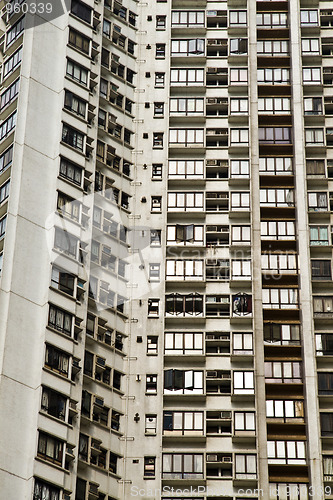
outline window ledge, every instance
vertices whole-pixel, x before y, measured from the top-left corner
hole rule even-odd
[[[86,158],[84,151],[74,147],[69,144],[68,144],[62,140],[61,139],[60,144],[61,144],[85,158]],[[82,133],[85,137],[86,140],[86,134],[80,131],[78,132]]]
[[[75,297],[68,294],[67,293],[57,289],[58,288],[54,288],[51,284],[49,288],[49,289],[55,292],[60,295],[69,299],[73,302],[77,302],[77,299]]]
[[[59,471],[67,474],[70,475],[70,471],[66,470],[65,468],[55,464],[50,461],[47,460],[37,456],[35,458],[36,462],[37,461],[52,467]]]
[[[45,366],[42,367],[43,371],[45,371],[45,372],[53,375],[61,379],[62,380],[64,380],[73,385],[75,385],[75,383],[67,376],[63,375],[52,369]]]
[[[67,422],[56,417],[47,413],[47,412],[41,409],[39,412],[39,414],[44,416],[56,422],[60,423],[64,425],[70,429],[73,429],[73,426]]]
[[[62,176],[59,174],[57,178],[60,180],[73,187],[76,187],[79,191],[83,193],[84,191],[83,187],[82,186],[67,178]],[[84,167],[82,170],[84,171]]]
[[[85,125],[89,125],[88,120],[81,116],[82,115],[77,114],[71,110],[64,107],[63,106],[62,110],[69,115],[74,118],[79,120],[81,122],[85,124]]]

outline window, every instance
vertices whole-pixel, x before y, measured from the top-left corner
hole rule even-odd
[[[249,171],[250,167],[249,166],[249,160],[230,160],[230,178],[248,178],[250,174]]]
[[[150,230],[150,246],[154,246],[159,247],[161,246],[161,230],[157,230]]]
[[[323,467],[324,477],[324,481],[332,481],[333,479],[333,456],[328,456],[324,455],[323,458]]]
[[[69,295],[72,296],[74,295],[74,286],[75,276],[55,266],[54,265],[52,269],[51,282],[52,287]]]
[[[84,141],[84,134],[65,124],[63,124],[62,139],[63,142],[80,151],[83,151]]]
[[[244,316],[252,313],[252,296],[245,293],[239,293],[232,296],[232,308],[233,316]]]
[[[159,299],[148,299],[148,316],[153,317],[158,317],[159,315]]]
[[[231,98],[230,101],[230,114],[247,114],[248,112],[248,99],[246,98]]]
[[[331,265],[331,261],[329,260],[311,260],[312,280],[329,280],[329,282],[332,278]]]
[[[164,88],[165,80],[165,73],[164,73],[159,72],[155,73],[155,87]]]
[[[168,211],[170,212],[174,211],[179,212],[187,211],[188,212],[192,211],[199,212],[203,211],[204,205],[203,193],[199,192],[168,192]]]
[[[332,356],[333,354],[333,334],[316,334],[316,354],[319,355],[323,355]]]
[[[68,377],[69,365],[69,355],[53,346],[47,344],[46,348],[45,361],[45,366],[50,369],[57,372],[63,376]]]
[[[104,35],[108,38],[110,38],[111,32],[111,23],[105,19],[103,21],[103,35]]]
[[[308,145],[314,144],[317,145],[323,145],[325,144],[324,139],[324,130],[321,128],[306,128],[305,131],[305,144]]]
[[[7,216],[6,214],[5,216],[0,219],[0,239],[3,235],[4,236],[6,228]]]
[[[83,169],[70,161],[64,158],[61,158],[60,163],[60,168],[59,175],[64,178],[80,186],[81,186],[82,182],[82,173]]]
[[[41,409],[50,415],[64,421],[65,420],[66,406],[67,398],[55,391],[47,387],[43,387],[42,394],[41,405]]]
[[[69,32],[69,45],[73,46],[86,54],[89,54],[90,50],[90,39],[86,37],[70,27]]]
[[[203,160],[169,160],[169,170],[168,175],[170,179],[189,178],[189,179],[204,178],[204,164]]]
[[[320,54],[320,50],[319,39],[313,38],[309,38],[311,39],[302,39],[301,45],[302,47],[302,55],[318,55]]]
[[[308,207],[309,211],[327,211],[328,209],[328,200],[327,193],[323,192],[311,192],[309,193],[308,194]]]
[[[73,315],[55,306],[51,305],[49,307],[49,315],[48,326],[49,326],[69,336],[72,334],[72,329]]]
[[[300,421],[304,421],[304,406],[303,401],[297,400],[266,400],[266,414],[267,418],[272,419],[281,419],[286,423],[294,421],[294,419],[299,419]]]
[[[247,129],[230,129],[230,145],[233,146],[237,144],[240,145],[248,146],[249,140],[249,130]]]
[[[164,339],[164,351],[166,355],[186,355],[203,354],[203,332],[166,332]]]
[[[155,132],[154,134],[153,132],[153,148],[163,148],[163,138],[164,134],[159,132]]]
[[[231,210],[238,211],[247,211],[250,207],[250,196],[249,192],[231,192]]]
[[[33,497],[33,500],[60,500],[60,489],[57,487],[49,484],[44,481],[37,478],[35,478]]]
[[[204,146],[204,129],[170,129],[169,134],[169,146],[180,146],[184,147],[196,145],[200,146]]]
[[[199,411],[163,411],[163,434],[171,436],[200,435],[204,435],[204,425],[203,412]]]
[[[265,207],[263,206],[272,207],[287,207],[294,206],[294,189],[260,189],[260,206]]]
[[[324,160],[306,160],[306,171],[307,175],[320,175],[325,177],[326,175],[325,162]]]
[[[173,294],[166,295],[165,308],[166,306],[166,315],[187,316],[203,316],[203,296],[199,294],[193,293],[185,295],[175,293]]]
[[[254,454],[235,454],[235,479],[244,480],[252,480],[257,478],[257,471],[256,462],[257,456]]]
[[[160,213],[162,209],[162,197],[160,196],[152,196],[151,199],[151,212],[154,213]]]
[[[204,479],[203,462],[203,454],[192,454],[188,453],[184,454],[178,453],[164,453],[162,457],[162,479]]]
[[[0,98],[0,111],[2,111],[7,105],[13,101],[18,94],[19,90],[20,79],[17,79],[14,83],[9,86],[1,95]]]
[[[292,158],[286,157],[260,157],[259,160],[259,171],[266,174],[277,175],[289,175],[293,173]]]
[[[195,225],[191,224],[187,225],[182,225],[179,224],[175,225],[167,225],[167,244],[184,246],[193,245],[203,245],[204,231],[203,226]]]
[[[0,253],[0,276],[1,276],[3,264],[3,253]]]
[[[277,441],[267,441],[268,459],[268,464],[278,464],[297,465],[306,464],[305,441]]]
[[[82,66],[68,59],[67,62],[67,67],[66,72],[67,76],[68,76],[79,83],[85,86],[89,85],[88,84],[88,70]]]
[[[147,338],[147,354],[157,354],[158,352],[158,336],[148,335]]]
[[[6,48],[7,48],[20,36],[24,29],[25,19],[23,16],[22,18],[15,23],[7,32],[6,37]]]
[[[230,46],[229,51],[230,55],[242,55],[247,54],[247,47],[248,43],[247,39],[230,39],[229,44],[230,42]]]
[[[164,103],[162,102],[154,102],[154,117],[163,117],[164,115]]]
[[[321,432],[321,436],[332,436],[333,434],[333,417],[332,413],[320,413]]]
[[[318,372],[318,391],[319,395],[332,395],[333,393],[333,372]]]
[[[231,229],[231,240],[232,244],[249,244],[251,241],[251,226],[247,226],[243,225],[245,226],[232,226]]]
[[[231,68],[230,71],[230,85],[235,85],[239,84],[243,85],[248,83],[248,70],[244,68]]]
[[[62,466],[63,451],[64,443],[60,440],[50,435],[40,431],[38,441],[38,447],[37,456],[53,463],[57,465]]]
[[[21,62],[22,58],[22,47],[19,48],[19,49],[4,62],[3,71],[3,79],[5,78],[16,69]]]
[[[258,40],[257,45],[257,54],[264,56],[278,56],[280,55],[285,56],[289,55],[289,44],[287,40]]]
[[[261,235],[262,239],[269,240],[295,240],[295,223],[291,221],[261,221]]]
[[[331,314],[333,311],[333,296],[315,296],[314,295],[313,300],[314,313],[326,313]]]
[[[278,345],[300,345],[301,341],[300,332],[300,326],[296,324],[284,324],[264,323],[264,342],[271,343]]]
[[[290,72],[289,68],[259,68],[257,71],[257,80],[259,85],[262,84],[278,85],[279,84],[290,84]]]
[[[0,140],[1,140],[8,136],[16,126],[16,121],[17,113],[16,111],[11,115],[4,121],[2,123],[0,126]]]
[[[235,411],[234,414],[234,431],[236,435],[240,435],[248,433],[254,434],[255,432],[255,412],[245,412]]]
[[[272,29],[283,27],[281,28],[288,27],[288,18],[287,13],[283,12],[275,12],[273,13],[263,13],[257,14],[257,25],[258,27],[267,28],[274,28]]]
[[[192,280],[203,280],[203,260],[173,260],[169,259],[166,263],[166,280],[183,280],[187,281]]]
[[[231,27],[238,26],[242,27],[246,27],[247,23],[247,11],[229,11],[229,26]]]
[[[155,467],[156,457],[144,457],[144,477],[147,478],[151,478],[155,477]]]
[[[158,59],[164,59],[165,57],[165,44],[157,43],[156,45],[155,58]]]
[[[72,92],[65,90],[65,101],[64,108],[84,118],[86,117],[86,108],[87,104],[85,101],[74,94]]]
[[[161,164],[153,164],[152,167],[152,179],[157,180],[161,180],[162,178],[162,173],[163,165]]]
[[[157,394],[157,376],[155,373],[154,375],[148,374],[150,375],[146,375],[146,394]]]
[[[318,26],[318,11],[316,10],[301,10],[301,27]]]
[[[190,28],[196,27],[205,27],[205,11],[172,11],[172,27],[192,27]]]
[[[78,222],[80,218],[80,203],[76,200],[64,194],[65,193],[58,192],[57,208],[60,213],[64,216],[68,217]]]
[[[204,394],[203,379],[204,371],[192,370],[186,370],[170,369],[164,371],[164,394]]]
[[[250,371],[233,371],[233,390],[234,394],[254,394],[254,373]]]
[[[89,24],[91,24],[91,13],[92,9],[87,5],[77,0],[72,0],[71,7],[71,12],[76,16]]]
[[[109,458],[109,468],[110,472],[116,475],[117,474],[118,460],[120,457],[117,455],[111,452],[110,451]]]
[[[263,300],[263,309],[298,309],[298,289],[294,288],[264,288],[262,292]]]
[[[10,178],[8,181],[3,184],[0,188],[0,204],[5,200],[8,198],[9,194],[10,182]]]
[[[200,86],[204,85],[204,70],[202,69],[188,68],[190,69],[174,69],[172,68],[170,72],[170,86]]]
[[[242,333],[238,333],[234,332],[233,335],[233,354],[236,355],[252,355],[253,353],[253,334],[249,332]]]
[[[303,70],[303,83],[306,84],[321,84],[321,68],[317,67],[304,67]]]
[[[201,39],[189,39],[185,40],[171,40],[171,56],[203,56],[205,53],[205,40]]]
[[[157,416],[156,414],[152,415],[148,414],[145,417],[145,434],[156,435],[157,429]]]
[[[320,97],[311,97],[307,98],[304,98],[304,114],[307,115],[318,115],[323,113],[322,98]]]
[[[204,99],[200,98],[170,98],[170,116],[176,116],[178,115],[183,116],[187,116],[204,115]]]
[[[258,98],[258,110],[259,114],[290,114],[291,102],[290,98],[286,97],[267,97],[263,98]]]
[[[232,265],[231,267],[232,271],[231,275],[231,279],[236,280],[250,280],[251,278],[251,260],[232,260]]]
[[[166,16],[158,15],[156,17],[156,29],[159,30],[165,30],[166,26]]]
[[[259,127],[259,144],[291,144],[291,128],[287,127]]]
[[[302,366],[301,362],[296,362],[265,361],[265,383],[302,383]]]
[[[78,239],[74,236],[63,230],[59,228],[55,228],[55,236],[54,247],[64,253],[74,258],[77,258]]]
[[[149,281],[152,282],[152,281],[159,282],[160,280],[160,264],[149,264]]]

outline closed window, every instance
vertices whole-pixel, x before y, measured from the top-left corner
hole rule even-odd
[[[50,435],[43,432],[39,432],[38,443],[38,449],[37,453],[38,457],[42,458],[57,465],[62,466],[64,442]]]
[[[332,395],[333,393],[333,372],[318,372],[318,391],[319,395]]]
[[[297,272],[297,256],[294,254],[272,253],[266,253],[262,255],[261,259],[262,263],[262,270],[268,271],[272,271],[278,273],[287,273],[291,272],[293,274]]]
[[[83,169],[70,161],[64,158],[61,158],[60,162],[60,166],[59,175],[64,178],[80,186],[82,183],[82,175]]]
[[[246,98],[231,98],[230,101],[230,114],[247,114],[248,112],[248,99]]]
[[[232,271],[231,275],[232,279],[237,280],[237,279],[242,280],[250,280],[251,278],[251,261],[249,260],[232,260],[231,267]]]
[[[232,226],[231,231],[231,238],[232,244],[249,244],[251,241],[251,226],[247,226],[243,225],[245,226]]]
[[[149,281],[160,281],[160,264],[149,264]]]
[[[294,362],[267,361],[265,364],[265,383],[302,383],[302,366],[301,362]]]
[[[153,213],[155,212],[160,213],[162,209],[162,197],[160,196],[152,196],[151,199],[151,212]]]
[[[291,144],[291,128],[287,127],[259,127],[259,144]]]
[[[333,436],[333,414],[331,413],[322,413],[324,412],[320,413],[321,432],[321,436]]]
[[[318,115],[323,113],[322,98],[320,97],[311,97],[307,98],[304,98],[304,114],[307,115]]]
[[[80,132],[65,124],[63,124],[62,139],[63,142],[67,144],[80,151],[83,151],[84,141],[84,134]]]
[[[87,5],[77,0],[72,0],[71,7],[71,12],[76,16],[89,24],[91,23],[91,13],[92,9]]]
[[[234,211],[245,211],[249,209],[250,207],[250,196],[249,192],[231,192],[231,210]]]
[[[161,230],[157,230],[150,230],[150,246],[157,246],[157,247],[161,246]]]
[[[9,180],[3,184],[0,188],[0,204],[7,199],[9,195],[10,185],[10,180]]]
[[[273,85],[286,84],[290,84],[290,72],[289,68],[259,68],[257,71],[257,78],[258,84],[268,84]]]
[[[181,116],[204,115],[204,98],[170,98],[170,116],[175,116],[179,115]]]
[[[16,69],[21,62],[22,58],[22,50],[23,52],[22,45],[18,50],[5,61],[3,67],[3,79],[5,78]]]
[[[254,433],[255,429],[255,412],[251,412],[235,411],[234,414],[234,428],[235,434],[243,434],[246,432]]]
[[[180,435],[203,435],[204,431],[204,427],[203,412],[197,411],[163,411],[163,434],[176,436]]]
[[[299,400],[266,400],[266,418],[283,419],[284,422],[288,422],[290,418],[291,419],[300,419],[302,422],[304,419],[304,406],[303,401]]]
[[[321,128],[306,128],[305,131],[305,141],[306,145],[310,145],[312,144],[319,145],[323,145],[325,144],[324,139],[324,130]]]
[[[164,103],[162,102],[155,102],[154,105],[154,117],[163,117],[164,115]]]
[[[264,288],[262,292],[263,306],[264,309],[298,309],[298,289],[294,288]]]
[[[203,160],[169,160],[169,168],[168,175],[170,179],[189,178],[189,179],[196,178],[204,178],[204,164]]]
[[[69,355],[53,346],[47,344],[46,348],[45,359],[45,366],[50,369],[68,378],[69,366]]]
[[[323,465],[324,481],[332,481],[333,479],[333,456],[328,456],[324,455],[323,458]]]
[[[74,288],[75,276],[61,269],[54,265],[52,269],[51,282],[51,286],[71,296],[75,295],[74,294]]]
[[[311,67],[304,67],[303,70],[303,83],[306,84],[320,84],[321,82],[321,68]]]
[[[201,212],[204,208],[204,200],[202,192],[168,192],[168,212],[177,211],[188,211],[186,212],[192,211]]]
[[[316,341],[316,354],[319,355],[323,355],[332,356],[333,354],[333,334],[317,334],[315,335]]]
[[[188,68],[190,69],[174,69],[172,68],[170,72],[170,86],[183,86],[204,85],[204,70],[202,69]]]
[[[316,26],[318,26],[318,11],[316,10],[301,10],[301,27]]]
[[[290,114],[291,102],[290,98],[286,97],[268,97],[264,98],[258,98],[258,110],[259,114]]]
[[[198,145],[203,146],[204,144],[204,129],[170,129],[169,134],[169,146],[177,145],[188,146],[194,145]]]
[[[205,11],[172,11],[172,27],[205,27]]]
[[[15,128],[16,124],[17,113],[16,111],[11,115],[5,120],[4,120],[0,126],[0,140],[1,140],[8,136],[12,131]]]
[[[73,220],[78,222],[80,218],[80,203],[76,200],[65,194],[60,192],[58,192],[57,208],[59,212],[60,213],[64,216],[71,218]]]
[[[301,45],[302,47],[302,55],[319,55],[320,53],[320,48],[319,39],[313,38],[309,38],[311,39],[302,39]]]
[[[65,420],[66,407],[66,403],[67,399],[59,393],[47,387],[43,387],[42,393],[41,404],[41,409],[50,415],[61,420]]]
[[[233,354],[236,355],[242,355],[244,354],[248,355],[252,355],[253,353],[253,335],[251,332],[239,333],[234,332],[233,335]]]
[[[281,483],[269,483],[270,491],[270,500],[279,500],[283,499],[288,500],[308,500],[309,496],[309,488],[308,484],[304,483],[285,483],[279,482]]]
[[[331,266],[331,261],[329,260],[311,260],[311,264],[312,278],[314,280],[326,280],[331,281],[332,277]]]
[[[60,500],[60,490],[58,487],[51,485],[40,479],[35,478],[35,482],[34,485],[33,500]]]
[[[247,129],[230,129],[230,146],[238,144],[244,145],[248,145],[249,141],[249,130]]]
[[[250,174],[250,171],[249,160],[230,160],[230,178],[248,178]]]
[[[66,90],[65,93],[65,105],[64,103],[65,108],[80,116],[84,118],[86,117],[86,109],[87,103],[82,99],[77,96],[71,92]]]
[[[156,457],[144,457],[144,477],[154,477],[155,475],[155,467]]]
[[[176,293],[166,295],[165,305],[166,311],[166,315],[187,316],[202,316],[203,312],[203,296],[199,294],[193,293],[184,295]]]
[[[155,87],[162,88],[164,88],[165,78],[165,73],[157,72],[159,73],[155,73]]]
[[[203,479],[204,475],[203,464],[203,454],[192,454],[188,453],[184,454],[178,453],[164,453],[162,459],[162,479]]]
[[[272,13],[261,13],[257,14],[257,26],[263,28],[283,28],[288,26],[288,18],[287,13],[283,12],[276,12]]]
[[[80,65],[71,60],[67,60],[67,65],[66,74],[73,79],[78,82],[85,86],[89,85],[88,84],[88,70]]]
[[[254,394],[254,373],[251,371],[233,371],[233,394]]]
[[[7,219],[7,215],[6,215],[0,219],[0,239],[3,235],[4,236],[6,228]]]
[[[308,194],[308,205],[309,211],[327,211],[328,209],[328,200],[327,193],[325,192],[311,192],[309,193]]]
[[[170,259],[166,261],[166,279],[169,280],[203,280],[203,260],[172,260]]]
[[[165,44],[163,44],[157,43],[156,46],[155,56],[156,60],[158,58],[164,59],[165,57]]]
[[[18,94],[19,90],[20,79],[17,79],[14,83],[9,86],[1,95],[0,98],[0,111],[2,111],[7,105],[13,101]]]
[[[292,158],[286,157],[259,157],[259,171],[264,173],[274,175],[290,175],[293,173],[293,169]]]
[[[299,465],[306,464],[306,456],[305,441],[286,441],[281,440],[277,441],[267,441],[268,460],[268,464],[276,464]]]
[[[80,33],[70,28],[69,33],[69,44],[80,50],[86,54],[89,54],[90,50],[90,39],[86,37]]]
[[[313,300],[314,313],[321,313],[332,314],[333,312],[333,296],[315,296],[314,295]]]
[[[63,230],[59,228],[55,228],[55,234],[54,247],[64,253],[74,258],[77,258],[78,243],[78,239],[74,236]]]
[[[164,351],[166,355],[180,355],[203,354],[203,332],[166,332],[164,338]]]
[[[261,221],[261,233],[262,239],[270,240],[268,239],[277,240],[291,240],[295,239],[295,223],[291,221]]]
[[[258,40],[257,45],[257,55],[272,56],[278,55],[285,56],[289,55],[289,42],[286,40]]]
[[[254,454],[235,454],[235,479],[244,480],[253,480],[257,478],[257,466],[256,468],[257,456]]]
[[[244,68],[231,68],[230,71],[230,76],[229,81],[230,79],[230,85],[234,85],[241,84],[243,85],[248,83],[248,70]]]
[[[73,315],[55,306],[51,305],[49,307],[49,314],[48,325],[53,328],[71,337],[72,331]]]
[[[238,26],[242,27],[247,25],[247,11],[229,11],[229,26],[231,27]]]
[[[260,189],[260,206],[281,207],[287,207],[294,206],[294,189]]]
[[[23,16],[22,18],[15,23],[7,32],[6,37],[6,48],[7,48],[20,36],[24,29],[25,19]]]

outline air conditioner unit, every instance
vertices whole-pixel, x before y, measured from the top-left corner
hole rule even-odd
[[[207,259],[206,261],[206,265],[210,266],[213,265],[211,266],[216,266],[217,264],[217,259]]]
[[[207,104],[217,104],[219,102],[218,98],[207,98]]]
[[[104,406],[104,398],[96,396],[94,398],[94,403],[98,406]]]
[[[215,340],[215,335],[213,334],[206,334],[206,339]]]
[[[221,413],[220,418],[223,419],[231,419],[231,411],[221,411]]]
[[[229,457],[225,456],[224,458],[223,456],[221,462],[228,463],[230,463],[232,461],[231,457]]]
[[[208,40],[207,41],[207,45],[216,45],[218,41],[219,40],[210,39]]]
[[[231,377],[232,376],[228,373],[221,373],[221,374],[220,378],[225,379],[230,379]]]
[[[217,462],[218,460],[218,455],[216,454],[207,454],[206,458],[208,462]]]
[[[103,367],[105,367],[105,359],[101,357],[97,357],[96,362],[97,365]]]
[[[229,228],[228,227],[220,226],[218,230],[218,232],[227,232],[227,233],[229,232]]]
[[[208,378],[215,378],[219,375],[218,374],[216,370],[210,370],[206,372],[207,379]]]
[[[218,164],[218,160],[214,160],[216,159],[212,160],[206,160],[206,165],[209,166],[217,166]]]
[[[208,74],[217,73],[219,70],[219,68],[213,67],[209,67],[208,69],[207,67],[207,72]]]
[[[229,196],[228,193],[217,193],[217,197],[220,199],[228,199]]]
[[[217,11],[212,10],[208,10],[207,13],[207,17],[216,17],[218,13],[217,12]]]

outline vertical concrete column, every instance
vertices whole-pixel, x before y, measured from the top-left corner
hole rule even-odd
[[[269,486],[267,458],[266,400],[265,393],[263,326],[262,291],[261,257],[260,199],[259,159],[258,126],[258,101],[257,78],[257,51],[256,18],[256,2],[249,2],[248,7],[249,58],[249,116],[250,132],[251,198],[252,224],[252,264],[253,282],[252,286],[253,300],[253,321],[255,356],[256,409],[258,465],[259,483],[257,487],[263,491],[263,499],[268,497]]]
[[[300,9],[298,0],[290,0],[289,7],[291,68],[291,77],[293,93],[292,113],[294,118],[293,123],[294,158],[295,180],[296,216],[299,257],[299,265],[300,279],[299,288],[301,311],[303,354],[303,365],[305,389],[305,406],[307,426],[307,447],[308,461],[310,468],[310,479],[315,498],[319,500],[324,498],[320,493],[323,483],[323,473],[321,463],[320,431],[315,348],[313,314],[310,260],[309,237],[307,206],[306,168],[305,153],[302,78],[301,34],[300,27]]]

